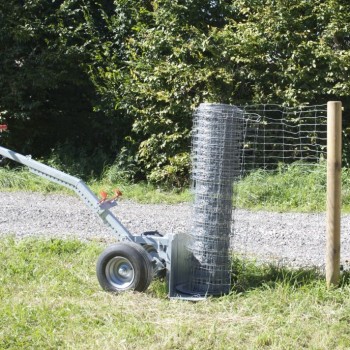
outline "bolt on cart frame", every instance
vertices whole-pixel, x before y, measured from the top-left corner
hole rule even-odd
[[[106,248],[99,257],[96,266],[96,272],[98,280],[102,288],[108,291],[119,292],[130,290],[146,291],[154,276],[166,273],[169,292],[169,296],[175,298],[199,299],[180,295],[174,287],[188,278],[186,266],[190,258],[184,249],[187,235],[183,234],[169,234],[162,236],[156,231],[145,232],[140,235],[135,235],[129,232],[109,209],[117,205],[117,196],[110,200],[99,200],[82,180],[34,160],[29,157],[0,146],[0,155],[26,166],[32,173],[75,191],[88,208],[102,219],[105,224],[111,228],[119,242]],[[7,130],[4,126],[1,131]]]

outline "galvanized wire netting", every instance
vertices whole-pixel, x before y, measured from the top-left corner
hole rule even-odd
[[[231,248],[242,257],[251,257],[255,259],[294,266],[316,266],[323,268],[323,249],[315,250],[315,244],[325,244],[326,227],[325,222],[326,182],[327,132],[327,105],[286,107],[278,105],[252,105],[239,108],[243,111],[244,125],[241,158],[241,180],[235,187],[234,200],[240,209],[234,212],[235,220],[234,234],[231,240]],[[303,217],[304,221],[301,225],[299,220],[293,220],[293,214],[288,211],[299,212],[297,217]],[[259,222],[255,222],[255,214],[248,209],[259,210]]]
[[[273,172],[279,169],[281,165],[295,162],[310,169],[317,167],[326,155],[326,105],[289,108],[276,105],[259,105],[239,107],[220,104],[201,104],[194,115],[192,146],[194,203],[190,234],[191,238],[188,248],[192,257],[189,282],[183,291],[193,294],[202,294],[215,295],[227,293],[230,289],[231,261],[231,249],[240,246],[249,251],[249,242],[244,236],[244,225],[248,225],[246,231],[252,231],[249,220],[239,223],[238,238],[233,235],[233,203],[239,196],[233,181],[241,179],[255,170]],[[260,185],[269,187],[262,191],[268,194],[274,184],[270,182]],[[264,196],[257,199],[264,207]],[[282,221],[280,227],[290,227]],[[267,229],[273,231],[277,227],[272,227]],[[299,201],[306,201],[301,196]],[[289,187],[288,183],[282,186]]]
[[[232,217],[233,180],[240,175],[240,154],[243,122],[241,110],[234,106],[219,104],[201,104],[195,113],[193,130],[192,147],[193,172],[192,174],[194,194],[195,195],[193,207],[192,225],[190,234],[192,238],[188,248],[192,254],[191,276],[188,288],[190,293],[213,295],[227,293],[230,289],[230,258],[229,253]]]
[[[241,161],[241,167],[243,175],[254,169],[275,170],[278,164],[288,164],[297,161],[301,164],[308,165],[317,164],[319,160],[326,158],[327,130],[327,116],[326,105],[303,106],[293,107],[285,107],[278,105],[265,105],[254,105],[239,107],[242,110],[244,118],[244,126]]]

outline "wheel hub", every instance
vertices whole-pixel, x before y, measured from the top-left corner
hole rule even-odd
[[[131,263],[127,258],[120,256],[116,256],[107,263],[106,268],[106,277],[109,283],[113,285],[118,289],[128,289],[132,284],[134,280],[135,274],[134,268]]]
[[[118,274],[122,277],[126,278],[130,277],[130,276],[133,272],[132,268],[129,266],[125,264],[124,264],[120,266],[118,270]]]

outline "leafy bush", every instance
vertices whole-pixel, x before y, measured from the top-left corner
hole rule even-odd
[[[9,123],[11,132],[6,139],[6,146],[39,157],[50,157],[50,150],[67,145],[70,152],[56,160],[66,166],[69,156],[88,177],[103,162],[78,164],[82,161],[77,150],[82,149],[88,157],[100,152],[109,166],[116,160],[118,172],[126,171],[128,177],[138,180],[164,181],[175,186],[183,183],[189,164],[181,159],[189,151],[192,110],[202,102],[220,102],[240,105],[248,103],[278,103],[289,105],[324,103],[328,100],[341,99],[345,106],[344,127],[348,126],[347,112],[350,101],[349,36],[350,4],[344,0],[324,1],[290,0],[287,7],[283,1],[250,0],[214,1],[123,0],[114,2],[101,0],[83,1],[57,0],[53,2],[41,0],[21,1],[9,0],[0,3],[0,32],[2,52],[0,59],[0,108],[1,120]],[[125,147],[128,151],[128,159],[121,162],[117,155]]]
[[[149,174],[148,179],[151,183],[161,184],[167,187],[184,188],[189,187],[189,176],[188,171],[190,164],[190,158],[188,153],[181,153],[183,154],[178,154],[168,160],[170,164],[163,167],[153,169],[151,173]]]

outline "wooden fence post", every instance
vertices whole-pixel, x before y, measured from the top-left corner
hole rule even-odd
[[[339,284],[340,270],[340,224],[341,202],[341,185],[342,145],[342,104],[338,101],[331,101],[327,103],[327,228],[326,251],[326,277],[327,287],[336,286]]]

